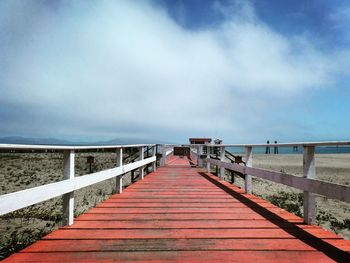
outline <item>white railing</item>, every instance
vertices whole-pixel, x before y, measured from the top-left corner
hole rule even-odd
[[[316,179],[315,160],[315,146],[337,146],[350,145],[349,141],[339,141],[337,142],[317,142],[266,144],[235,144],[213,145],[191,145],[187,144],[181,145],[170,144],[166,145],[159,145],[161,154],[160,165],[165,165],[167,158],[173,151],[173,146],[186,146],[191,148],[191,153],[195,156],[198,166],[203,166],[201,158],[203,147],[208,147],[206,159],[204,159],[209,173],[211,164],[220,167],[219,178],[224,179],[225,169],[238,172],[245,175],[245,190],[248,194],[252,193],[252,176],[261,178],[296,188],[304,191],[304,219],[306,223],[311,223],[315,222],[315,198],[314,194],[319,194],[331,198],[347,202],[350,202],[350,187],[348,186],[327,182]],[[156,168],[156,146],[152,144],[126,145],[106,146],[61,146],[39,145],[22,145],[0,144],[0,151],[6,150],[15,151],[54,151],[63,152],[64,156],[64,180],[62,181],[7,194],[0,196],[0,215],[4,214],[59,196],[63,195],[63,204],[64,224],[72,225],[74,218],[74,191],[112,178],[116,178],[116,189],[117,193],[122,193],[123,178],[123,174],[136,169],[140,169],[140,178],[143,179],[144,166],[152,162],[153,172]],[[253,147],[292,147],[301,145],[304,149],[303,165],[304,171],[304,177],[299,177],[294,175],[255,168],[253,168]],[[116,167],[87,175],[76,177],[74,173],[75,161],[75,153],[80,151],[93,150],[100,150],[103,149],[116,150]],[[244,147],[246,152],[245,157],[246,166],[225,162],[225,147]],[[138,161],[127,164],[123,164],[123,148],[139,148],[139,157]],[[218,148],[220,151],[220,160],[210,158],[210,148]],[[144,147],[153,147],[152,157],[144,159]]]
[[[74,191],[112,178],[116,178],[116,193],[122,193],[123,179],[124,174],[138,168],[140,169],[140,178],[143,179],[144,175],[144,166],[152,163],[152,170],[156,170],[156,148],[154,144],[123,145],[107,146],[62,146],[40,145],[24,145],[0,144],[0,150],[19,151],[54,151],[63,152],[64,158],[64,180],[28,189],[7,194],[0,196],[0,215],[12,212],[22,208],[48,200],[55,197],[63,196],[63,224],[70,225],[74,223]],[[80,151],[91,150],[100,150],[107,149],[116,151],[116,167],[111,169],[104,170],[86,175],[75,177],[75,153]],[[139,156],[138,161],[127,164],[123,164],[123,148],[139,148]],[[144,159],[144,147],[153,147],[152,156],[148,158]]]
[[[350,202],[350,188],[349,186],[318,180],[316,176],[315,157],[315,146],[341,146],[350,145],[350,141],[337,141],[335,142],[314,142],[290,143],[268,144],[236,144],[214,145],[205,145],[209,148],[220,148],[220,160],[210,158],[210,150],[207,151],[207,158],[205,159],[207,164],[207,170],[209,173],[211,169],[210,164],[220,167],[219,179],[224,179],[225,169],[244,174],[245,180],[245,193],[252,194],[252,176],[258,177],[264,179],[296,188],[304,191],[304,221],[309,224],[315,223],[316,210],[315,207],[315,193],[333,199],[335,199],[346,202]],[[285,173],[253,168],[253,147],[292,147],[294,146],[303,147],[303,177],[300,177]],[[245,147],[245,166],[233,163],[225,162],[225,147]]]
[[[171,154],[173,152],[173,148],[169,146],[165,145],[159,145],[160,147],[161,157],[160,162],[160,166],[164,166],[166,163],[168,158]]]

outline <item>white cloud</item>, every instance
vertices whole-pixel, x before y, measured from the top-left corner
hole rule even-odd
[[[3,9],[1,16],[6,13],[12,13],[0,21],[0,28],[13,29],[10,45],[0,51],[0,56],[7,59],[1,76],[3,83],[0,88],[3,100],[42,109],[46,114],[41,125],[51,121],[55,123],[49,135],[75,133],[90,129],[96,134],[125,134],[124,126],[128,126],[132,132],[147,136],[160,135],[162,140],[176,132],[182,132],[185,139],[189,135],[213,135],[223,136],[236,135],[254,127],[242,125],[242,113],[236,114],[238,107],[247,116],[263,116],[265,109],[257,104],[247,107],[252,101],[296,95],[307,89],[329,85],[339,70],[332,60],[330,54],[325,54],[314,47],[311,40],[303,36],[287,37],[277,33],[257,18],[252,5],[244,5],[225,13],[225,21],[213,28],[193,31],[184,28],[174,22],[163,9],[147,1],[128,1],[66,2],[64,7],[44,8],[37,0],[25,5],[15,1],[17,5]],[[13,18],[23,13],[32,14],[19,21]],[[212,10],[223,12],[224,8],[216,4]],[[108,127],[109,131],[103,130],[98,127]],[[131,126],[137,126],[139,130],[133,130]]]

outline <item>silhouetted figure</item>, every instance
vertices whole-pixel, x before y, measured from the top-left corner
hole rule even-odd
[[[265,153],[268,154],[270,154],[270,147],[268,146],[267,145]],[[270,143],[268,139],[267,144],[269,144]]]
[[[274,148],[274,154],[278,154],[278,148],[276,145]],[[277,141],[274,141],[275,144],[277,144]]]
[[[298,150],[298,146],[293,146],[293,152],[297,152]]]

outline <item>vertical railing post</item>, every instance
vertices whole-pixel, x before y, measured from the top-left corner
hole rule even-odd
[[[142,146],[143,147],[139,147],[139,157],[138,159],[139,161],[144,159],[144,147]],[[140,178],[142,181],[144,178],[144,166],[142,166],[139,168],[139,172]]]
[[[207,146],[207,155],[206,158],[207,162],[206,165],[208,174],[209,173],[211,172],[211,166],[209,161],[210,157],[210,148],[211,147]]]
[[[166,149],[165,145],[162,145],[161,148],[161,152],[162,156],[160,162],[160,166],[164,166],[166,163]]]
[[[118,148],[116,151],[116,165],[117,167],[121,167],[123,164],[123,148]],[[123,175],[119,175],[121,176],[116,177],[116,193],[121,194],[123,190]]]
[[[156,144],[154,147],[153,145],[152,156],[152,157],[156,156],[156,153],[157,149]],[[155,172],[156,170],[156,165],[157,161],[154,161],[152,164],[152,172]]]
[[[197,156],[197,165],[198,167],[202,167],[202,161],[200,157],[201,153],[201,146],[199,146],[201,145],[197,146],[196,150]]]
[[[220,161],[223,162],[225,161],[225,147],[221,146],[220,149]],[[222,166],[220,166],[220,176],[219,176],[221,180],[224,180],[225,178],[225,168]]]
[[[316,177],[315,160],[315,146],[304,146],[303,163],[303,173],[305,178],[315,179]],[[308,224],[310,224],[315,223],[316,205],[315,200],[315,196],[312,192],[304,191],[304,200],[303,204],[304,216],[304,222]]]
[[[218,154],[219,148],[218,147],[214,147],[215,155],[215,156],[218,161]],[[215,172],[216,176],[219,176],[219,167],[217,164],[215,167]]]
[[[63,225],[72,225],[74,222],[74,191],[73,191],[63,195]],[[66,180],[70,180],[74,179],[75,173],[75,154],[73,150],[69,151],[65,151],[64,154],[64,179]]]
[[[245,160],[247,168],[248,167],[252,167],[252,157],[253,159],[252,151],[252,147],[248,146],[246,147],[245,148],[246,156]],[[251,175],[247,174],[245,176],[245,193],[250,194],[252,193],[252,179]]]

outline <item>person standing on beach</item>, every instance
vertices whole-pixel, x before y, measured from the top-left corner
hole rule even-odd
[[[268,145],[266,148],[265,154],[270,154],[270,148]],[[269,144],[269,140],[268,139],[267,144]]]
[[[274,148],[274,154],[278,154],[278,148],[276,145]],[[273,143],[277,144],[277,141],[276,141]]]

